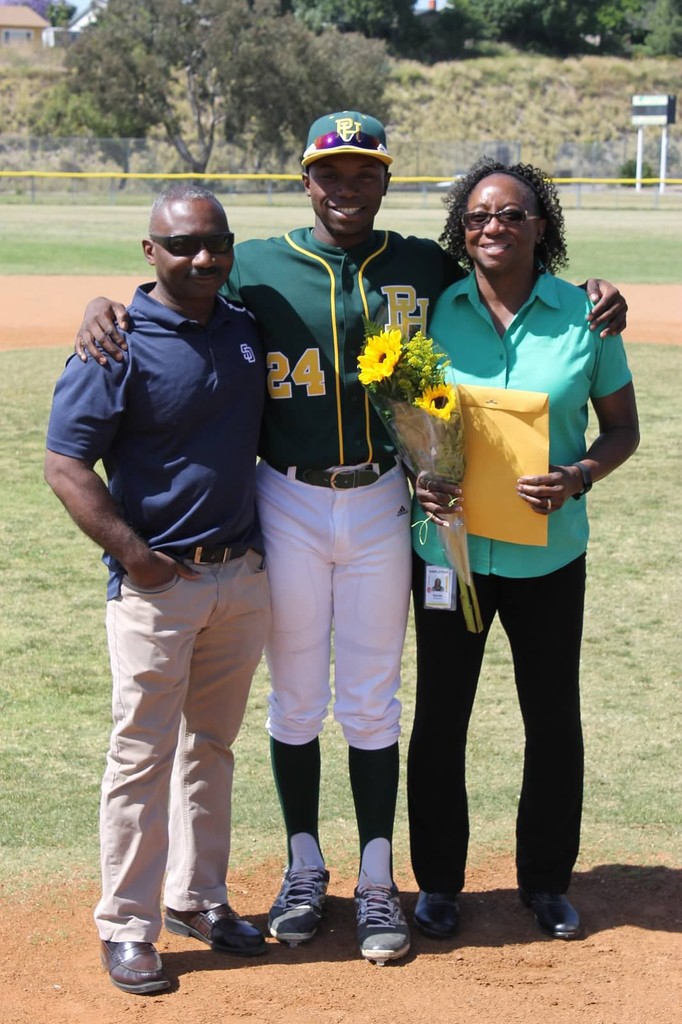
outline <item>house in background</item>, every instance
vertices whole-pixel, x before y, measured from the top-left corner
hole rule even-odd
[[[42,31],[42,43],[44,47],[51,48],[68,46],[77,39],[82,30],[95,22],[101,10],[106,6],[107,0],[92,0],[93,2],[77,4],[75,12],[68,26],[53,26],[49,25]]]
[[[94,0],[90,3],[85,5],[80,5],[76,13],[70,22],[69,29],[77,33],[95,22],[100,12],[107,4],[107,0]]]
[[[43,43],[45,47],[67,46],[77,39],[82,30],[95,22],[102,8],[106,6],[107,0],[93,0],[93,2],[78,7],[68,27],[50,27],[43,32]]]
[[[447,5],[447,0],[417,0],[417,2],[413,4],[413,10],[415,14],[419,15],[437,13],[445,9]]]
[[[43,30],[50,27],[49,22],[26,5],[8,6],[2,5],[0,9],[0,45],[42,45],[42,36]]]
[[[66,27],[49,26],[42,32],[42,42],[44,47],[65,47],[78,38],[79,32]]]

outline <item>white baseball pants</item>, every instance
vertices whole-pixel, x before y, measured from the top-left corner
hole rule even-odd
[[[332,696],[330,677],[332,630],[334,641],[334,714],[349,745],[366,750],[382,749],[394,743],[399,735],[400,704],[396,696],[400,681],[400,666],[409,606],[411,570],[409,496],[404,470],[397,466],[371,485],[342,491],[308,484],[288,477],[261,461],[257,472],[258,506],[265,541],[273,618],[265,652],[271,676],[268,725],[269,733],[280,742],[298,745],[311,741],[321,732]]]

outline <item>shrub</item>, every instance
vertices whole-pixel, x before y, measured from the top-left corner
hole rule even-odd
[[[621,165],[618,176],[624,178],[636,178],[636,159],[629,159]],[[647,161],[643,161],[641,173],[643,178],[651,178],[655,176],[651,166]]]

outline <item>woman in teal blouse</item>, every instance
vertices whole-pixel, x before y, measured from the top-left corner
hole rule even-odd
[[[578,851],[582,802],[583,752],[579,695],[579,670],[588,532],[585,493],[635,452],[639,437],[634,391],[621,337],[602,339],[587,323],[589,303],[584,291],[552,275],[566,263],[563,218],[556,189],[538,169],[525,165],[508,166],[484,159],[454,185],[447,199],[449,214],[441,243],[455,259],[471,268],[470,276],[448,288],[437,302],[429,332],[451,361],[449,373],[455,382],[549,393],[550,465],[547,475],[519,479],[516,495],[538,515],[549,516],[547,547],[517,545],[469,535],[469,550],[484,626],[482,634],[468,633],[460,610],[425,608],[426,564],[448,565],[433,526],[425,539],[415,531],[413,592],[417,642],[417,701],[408,762],[408,798],[413,869],[420,889],[414,920],[425,934],[438,938],[451,937],[458,925],[457,893],[463,888],[469,831],[465,770],[467,730],[490,624],[497,613],[509,639],[526,738],[523,779],[517,818],[517,881],[522,902],[533,909],[539,927],[554,937],[568,939],[580,935],[580,917],[566,895]],[[453,495],[466,504],[466,493],[424,475],[417,481],[416,498],[433,522],[446,521]],[[600,434],[587,449],[585,440],[589,403],[597,416]]]

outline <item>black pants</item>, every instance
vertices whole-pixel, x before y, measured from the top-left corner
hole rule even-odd
[[[468,633],[459,607],[455,612],[423,609],[425,563],[414,556],[413,591],[417,646],[417,690],[415,716],[408,757],[408,801],[412,863],[418,886],[428,892],[458,892],[463,888],[469,835],[465,766],[467,733],[488,633],[496,612],[509,639],[525,733],[523,779],[517,818],[517,882],[528,891],[566,892],[578,852],[583,789],[583,751],[579,691],[579,665],[585,590],[585,556],[546,576],[522,579],[474,574],[484,628],[481,634]]]

